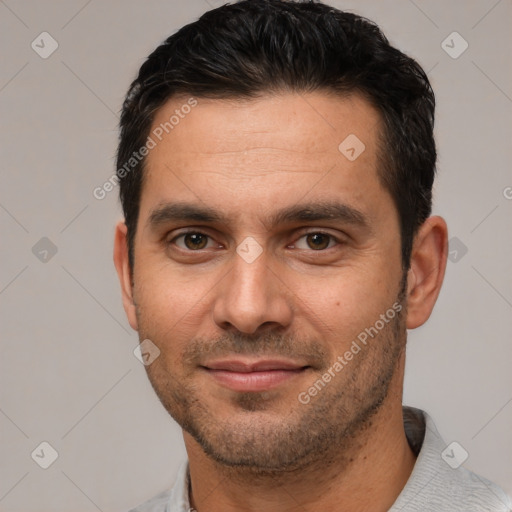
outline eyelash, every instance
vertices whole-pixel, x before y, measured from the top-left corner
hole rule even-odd
[[[343,244],[343,242],[332,234],[322,231],[310,231],[302,234],[297,240],[297,241],[301,239],[310,235],[320,235],[328,237],[332,241],[336,242],[338,246]],[[181,233],[172,239],[167,242],[168,245],[175,245],[176,240],[183,238],[187,235],[193,234],[202,235],[208,237],[211,241],[212,237],[200,231],[193,230],[189,230]],[[192,253],[196,252],[199,253],[205,249],[192,250],[180,247],[179,248],[180,250]],[[328,247],[324,249],[314,250],[316,249],[309,249],[310,251],[315,252],[326,252],[329,250],[334,248],[335,246],[331,247]],[[307,249],[298,249],[301,250],[309,250]],[[292,244],[295,245],[296,241]]]

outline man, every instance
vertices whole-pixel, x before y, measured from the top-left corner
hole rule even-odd
[[[123,107],[117,164],[125,220],[117,225],[114,258],[122,288],[124,306],[131,326],[138,331],[149,380],[165,408],[182,427],[189,461],[183,465],[174,486],[134,510],[141,512],[196,510],[200,512],[259,511],[507,511],[512,507],[509,498],[494,484],[442,458],[446,446],[426,412],[402,406],[406,333],[428,320],[443,282],[447,255],[447,225],[441,217],[430,215],[436,153],[433,137],[434,96],[425,73],[416,62],[390,46],[378,28],[366,19],[321,4],[252,0],[219,7],[172,35],[150,55],[132,84]]]

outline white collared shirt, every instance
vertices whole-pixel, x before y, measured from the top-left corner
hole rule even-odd
[[[403,406],[405,432],[410,445],[417,456],[416,462],[408,481],[389,512],[512,512],[512,501],[499,486],[462,467],[457,460],[460,456],[459,447],[455,445],[447,446],[436,429],[433,421],[427,413],[415,408]],[[162,492],[129,512],[192,512],[189,502],[189,479],[188,462],[184,462],[180,468],[173,488]]]

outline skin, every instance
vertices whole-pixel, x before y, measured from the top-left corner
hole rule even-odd
[[[198,512],[323,510],[384,511],[391,507],[411,474],[415,460],[404,433],[402,411],[406,332],[423,324],[429,318],[442,285],[447,257],[447,226],[441,217],[428,218],[415,237],[409,271],[403,276],[399,222],[395,205],[377,177],[377,143],[380,126],[379,114],[361,96],[335,97],[324,92],[301,94],[285,93],[249,100],[203,100],[148,154],[135,243],[133,273],[129,267],[124,222],[116,226],[114,258],[121,284],[125,311],[140,340],[149,339],[160,348],[161,355],[145,369],[162,404],[183,428],[191,475],[191,504]],[[223,358],[261,359],[276,355],[306,367],[276,387],[258,391],[238,391],[221,385],[204,366]],[[308,390],[365,329],[371,326],[395,304],[402,305],[402,312],[390,321],[306,405],[298,400],[299,393]],[[356,210],[367,221],[362,225],[345,218],[271,223],[271,215],[284,208],[308,203],[310,207],[332,200]],[[167,221],[151,226],[150,215],[165,203],[179,201],[217,210],[226,216],[225,222]],[[349,134],[355,134],[365,145],[365,150],[351,162],[337,148]],[[235,251],[248,236],[256,240],[263,252],[250,264]],[[153,127],[167,120],[187,99],[173,97],[157,112]],[[187,227],[207,237],[178,237]]]

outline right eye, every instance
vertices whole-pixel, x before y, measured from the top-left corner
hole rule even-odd
[[[209,248],[207,245],[209,240],[212,243],[210,236],[200,232],[194,231],[190,231],[179,234],[167,243],[169,244],[177,245],[176,246],[185,251],[191,251],[193,252],[203,250]],[[181,240],[180,244],[177,240]]]

